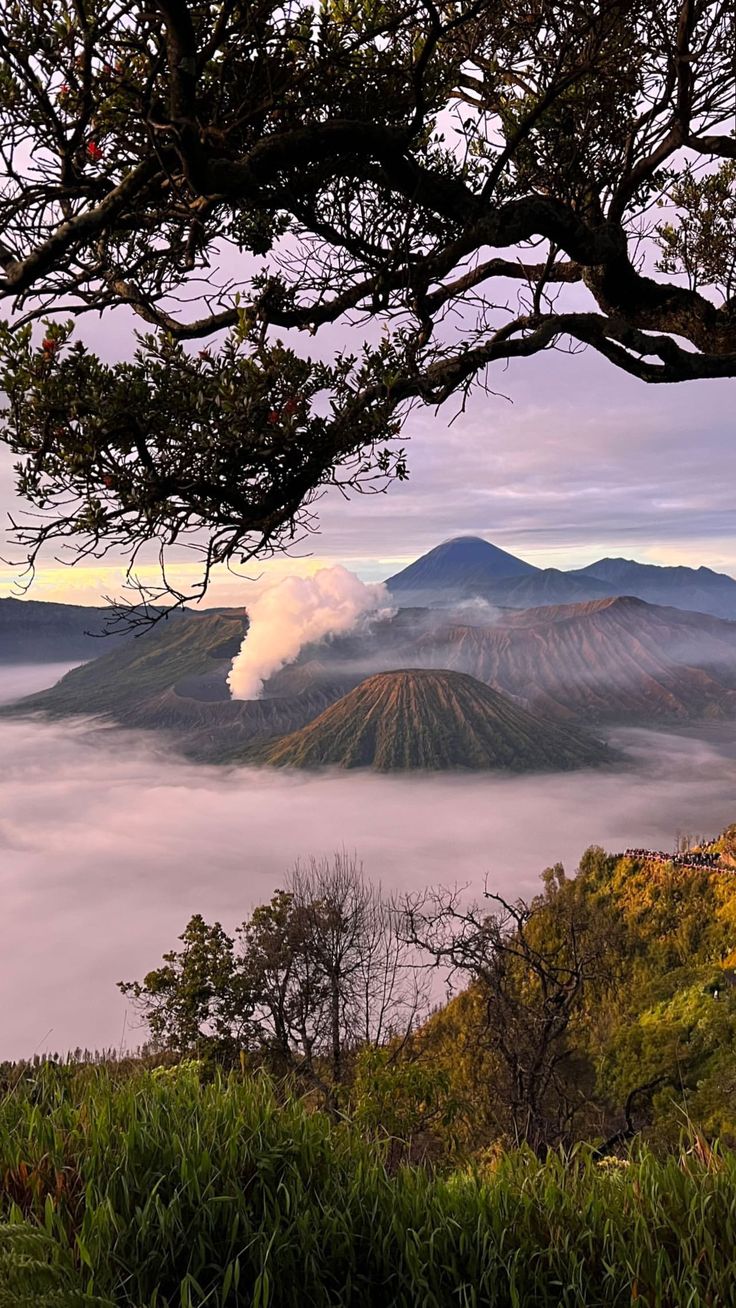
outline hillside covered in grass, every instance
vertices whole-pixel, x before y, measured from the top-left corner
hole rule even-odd
[[[42,711],[54,716],[94,713],[123,717],[129,708],[187,680],[224,675],[239,647],[247,628],[247,619],[242,609],[219,613],[178,613],[136,636],[129,636],[124,646],[109,649],[105,642],[97,642],[94,660],[68,673],[54,686],[29,697],[16,706],[18,711]]]
[[[159,1052],[230,1068],[246,1065],[288,1078],[313,1101],[360,1120],[366,1128],[412,1144],[410,1153],[451,1164],[522,1141],[539,1154],[584,1143],[611,1150],[639,1138],[656,1148],[671,1148],[688,1122],[708,1139],[736,1147],[736,842],[732,826],[716,839],[666,860],[661,851],[586,851],[573,878],[558,864],[544,872],[539,895],[510,902],[494,892],[490,877],[480,898],[450,883],[395,898],[365,878],[359,864],[347,854],[296,864],[273,897],[229,930],[196,914],[184,927],[178,943],[141,979],[120,986],[145,1023]],[[442,978],[451,990],[432,1013]]]
[[[736,1274],[736,826],[711,841],[690,841],[687,864],[663,860],[661,851],[585,852],[575,879],[551,867],[534,901],[508,903],[489,891],[478,903],[453,890],[429,889],[395,904],[346,856],[302,865],[231,934],[195,915],[158,969],[122,987],[147,1023],[153,1041],[141,1056],[38,1060],[0,1067],[0,1308],[202,1308],[213,1303],[229,1308],[379,1308],[441,1308],[455,1303],[482,1308],[608,1308],[641,1302],[652,1308],[726,1308]],[[456,994],[428,1015],[412,982],[412,967],[452,967]]]

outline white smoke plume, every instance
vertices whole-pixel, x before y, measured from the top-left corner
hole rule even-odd
[[[462,616],[468,623],[489,626],[498,622],[503,615],[501,609],[481,596],[473,596],[458,601],[449,606],[451,613]]]
[[[304,645],[331,635],[344,633],[352,629],[364,613],[391,609],[390,596],[383,583],[367,584],[341,565],[320,570],[309,577],[289,577],[265,589],[248,608],[250,627],[227,677],[232,698],[240,700],[259,699],[265,681],[282,667],[294,661]]]

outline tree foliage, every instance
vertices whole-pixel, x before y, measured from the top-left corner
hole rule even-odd
[[[452,892],[436,892],[412,904],[414,934],[428,943],[431,955],[445,957],[469,984],[429,1020],[415,1040],[412,1054],[448,1076],[448,1099],[458,1105],[452,1130],[462,1149],[475,1151],[523,1140],[538,1150],[583,1139],[597,1142],[601,1155],[616,1151],[640,1133],[659,1147],[676,1147],[686,1126],[729,1144],[736,1139],[733,1062],[736,1046],[736,955],[732,944],[736,911],[736,881],[730,871],[704,868],[696,871],[609,855],[594,846],[583,856],[576,878],[563,879],[557,867],[544,874],[545,890],[529,904],[499,905],[494,898],[474,907]],[[730,848],[730,834],[719,843]]]
[[[400,1140],[394,1155],[453,1159],[522,1144],[538,1153],[588,1140],[605,1157],[643,1133],[655,1146],[676,1147],[688,1123],[706,1138],[736,1143],[734,1058],[736,1054],[736,877],[727,867],[687,868],[612,855],[594,846],[583,855],[576,877],[566,877],[560,864],[545,870],[537,897],[511,902],[491,892],[475,903],[463,891],[438,888],[410,896],[399,909],[367,885],[353,859],[310,860],[296,867],[287,885],[230,936],[195,916],[162,967],[121,988],[136,1000],[159,1049],[233,1066],[242,1060],[286,1077],[330,1108],[348,1113],[368,1137]],[[448,988],[448,1000],[427,1015],[427,999],[439,996],[435,978]],[[734,832],[730,827],[718,842],[722,852],[732,851]]]
[[[310,860],[295,866],[284,890],[277,891],[268,903],[257,907],[232,937],[195,914],[180,938],[183,948],[164,954],[163,965],[147,974],[142,982],[120,983],[121,992],[133,998],[157,1047],[231,1066],[243,1059],[281,1076],[290,1075],[319,1094],[331,1108],[349,1075],[351,1061],[357,1050],[381,1046],[393,1038],[405,1039],[423,1006],[423,995],[398,929],[397,909],[365,880],[355,860],[342,853],[329,860]]]
[[[406,470],[402,452],[392,446],[410,403],[441,404],[484,378],[494,365],[560,345],[592,347],[618,368],[651,383],[736,374],[736,303],[734,299],[734,11],[730,0],[447,0],[323,0],[320,5],[222,0],[8,0],[0,43],[0,130],[4,177],[0,197],[0,283],[14,326],[2,339],[4,385],[12,398],[3,434],[18,456],[22,491],[46,517],[24,528],[30,558],[45,540],[60,536],[81,551],[183,542],[204,530],[204,568],[279,548],[310,527],[313,501],[330,482],[375,489]],[[41,338],[22,334],[24,322],[127,309],[154,330],[133,360],[110,367],[69,343],[67,330],[47,325]],[[310,334],[351,323],[368,342],[325,363],[278,339],[284,331]]]

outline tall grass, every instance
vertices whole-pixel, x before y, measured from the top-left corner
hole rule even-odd
[[[64,1249],[44,1230],[26,1223],[0,1225],[0,1308],[115,1308],[110,1301],[86,1294],[81,1288],[81,1279],[71,1261],[68,1250]]]
[[[732,1303],[736,1281],[736,1158],[729,1155],[686,1163],[644,1155],[626,1166],[599,1166],[589,1151],[540,1163],[524,1153],[511,1154],[486,1178],[469,1172],[442,1179],[415,1168],[390,1176],[375,1149],[296,1102],[281,1103],[267,1082],[232,1079],[202,1084],[194,1071],[116,1075],[101,1068],[42,1070],[17,1085],[0,1106],[0,1209],[5,1221],[38,1225],[77,1268],[80,1288],[138,1308],[354,1306],[358,1308],[474,1308],[487,1305],[512,1308],[593,1308],[637,1302],[663,1308],[714,1308]]]

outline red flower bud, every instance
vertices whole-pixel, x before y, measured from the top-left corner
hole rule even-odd
[[[275,410],[271,410],[268,415],[267,420],[269,424],[275,424],[279,422],[281,416],[279,412]]]
[[[48,337],[42,341],[42,348],[47,354],[52,355],[58,351],[59,345],[55,339]]]
[[[92,140],[88,142],[86,149],[88,155],[93,162],[99,161],[103,155],[103,151],[97,144],[97,143]]]

